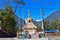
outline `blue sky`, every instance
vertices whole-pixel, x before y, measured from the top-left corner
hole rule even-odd
[[[25,7],[24,5],[23,9],[21,4],[18,5],[19,8],[16,9],[16,13],[15,14],[24,19],[27,19],[28,11],[29,9],[30,11],[30,15],[33,20],[41,20],[41,8],[43,5],[44,11],[43,9],[44,13],[44,18],[48,17],[51,13],[55,11],[60,9],[60,0],[20,0],[25,2]],[[0,0],[0,9],[4,9],[5,4],[4,6],[5,3],[5,0]],[[9,5],[11,5],[13,10],[15,9],[16,4],[12,2],[14,1],[10,0]],[[20,8],[20,11],[18,9]],[[18,13],[20,12],[20,15]],[[22,14],[24,14],[24,18],[23,15]],[[23,10],[24,10],[24,11],[23,12]]]

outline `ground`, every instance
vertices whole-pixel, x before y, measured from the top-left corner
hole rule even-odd
[[[43,38],[33,39],[24,39],[12,38],[0,38],[0,40],[60,40],[60,37],[54,37],[51,36]]]

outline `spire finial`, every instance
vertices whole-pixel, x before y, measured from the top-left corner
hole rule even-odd
[[[30,16],[30,10],[28,10],[28,19]]]

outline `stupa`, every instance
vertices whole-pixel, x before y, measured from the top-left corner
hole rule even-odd
[[[32,22],[32,19],[30,17],[30,11],[28,9],[28,18],[27,18],[25,26],[23,28],[25,33],[26,31],[30,34],[31,34],[35,33],[37,26],[33,24],[35,23]]]

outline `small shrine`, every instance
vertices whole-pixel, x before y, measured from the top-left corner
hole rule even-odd
[[[30,11],[28,9],[28,19],[27,17],[26,23],[23,27],[22,30],[23,28],[23,33],[22,31],[23,34],[20,33],[22,32],[18,31],[17,34],[18,39],[19,37],[22,38],[26,38],[24,39],[29,38],[27,39],[34,38],[41,38],[41,36],[39,32],[41,32],[37,30],[37,26],[33,23],[31,18],[30,15]],[[20,34],[21,34],[21,35],[20,36]]]
[[[28,9],[28,18],[27,18],[25,26],[23,28],[25,33],[26,31],[30,34],[31,34],[35,33],[37,26],[33,24],[35,23],[32,22],[32,19],[30,17],[30,11]]]

